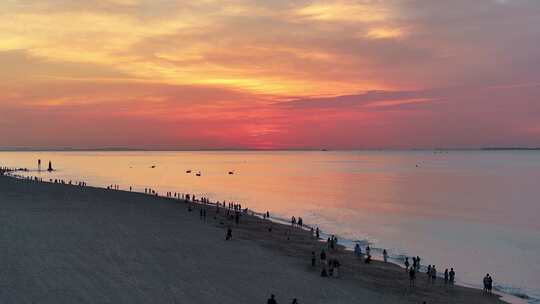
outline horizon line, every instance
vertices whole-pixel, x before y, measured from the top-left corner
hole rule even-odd
[[[317,151],[321,152],[352,151],[476,151],[531,150],[540,150],[540,147],[513,146],[503,147],[493,146],[495,147],[482,147],[460,148],[453,147],[447,148],[359,148],[345,149],[339,148],[335,149],[327,148],[275,148],[271,149],[251,148],[163,148],[140,148],[118,147],[81,148],[65,147],[53,147],[47,148],[39,147],[0,147],[0,152],[86,152],[84,151],[93,152],[202,152],[206,151],[210,152],[215,151],[250,151],[254,152],[277,151]]]

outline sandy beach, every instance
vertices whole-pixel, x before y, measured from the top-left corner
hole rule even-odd
[[[367,265],[342,248],[329,252],[330,258],[338,258],[342,266],[339,278],[322,278],[318,267],[310,266],[311,252],[319,253],[327,244],[313,240],[309,232],[288,226],[269,222],[253,216],[243,215],[238,225],[224,216],[224,209],[217,215],[215,207],[208,207],[206,219],[201,219],[198,205],[178,200],[120,191],[21,180],[0,176],[0,207],[2,252],[0,262],[0,303],[265,303],[270,294],[275,294],[278,303],[290,303],[294,297],[301,303],[454,303],[504,303],[496,296],[483,296],[481,291],[457,286],[445,286],[440,280],[435,284],[428,283],[423,273],[418,273],[415,288],[409,288],[409,280],[404,270],[398,266],[375,261]],[[232,227],[233,239],[225,242],[226,227]],[[188,211],[191,204],[193,211]]]

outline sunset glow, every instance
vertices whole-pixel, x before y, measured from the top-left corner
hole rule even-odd
[[[108,0],[82,1],[52,0],[37,1],[8,0],[0,2],[0,147],[73,147],[77,148],[118,147],[166,149],[283,148],[325,148],[329,149],[512,146],[540,146],[540,33],[537,25],[540,18],[540,2],[534,0],[426,1],[385,0],[331,1],[269,1],[247,0],[221,1],[208,0],[192,1]]]

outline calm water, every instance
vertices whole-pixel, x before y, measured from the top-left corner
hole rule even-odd
[[[169,191],[207,196],[214,200],[237,201],[253,210],[266,211],[277,217],[302,216],[306,222],[338,235],[344,240],[368,242],[377,248],[386,248],[397,260],[402,255],[418,255],[423,257],[422,264],[436,264],[439,271],[452,267],[456,269],[458,280],[464,284],[478,286],[487,271],[493,276],[497,287],[505,291],[540,298],[540,264],[538,260],[540,247],[540,151],[453,151],[441,154],[428,151],[408,152],[4,152],[0,153],[0,165],[36,168],[38,157],[45,163],[50,159],[58,171],[52,174],[31,172],[31,175],[87,181],[90,185],[103,186],[115,183],[125,189],[131,186],[139,192],[150,186],[162,193]],[[196,177],[194,172],[202,172],[202,177]],[[189,169],[193,170],[192,175],[184,172]],[[227,171],[234,171],[235,175],[228,175]]]

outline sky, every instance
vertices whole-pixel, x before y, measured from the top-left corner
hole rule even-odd
[[[342,0],[310,1],[258,0],[198,1],[148,0],[1,0],[0,8],[0,147],[64,148],[98,148],[117,147],[159,149],[347,149],[469,148],[504,146],[540,147],[540,0]]]

